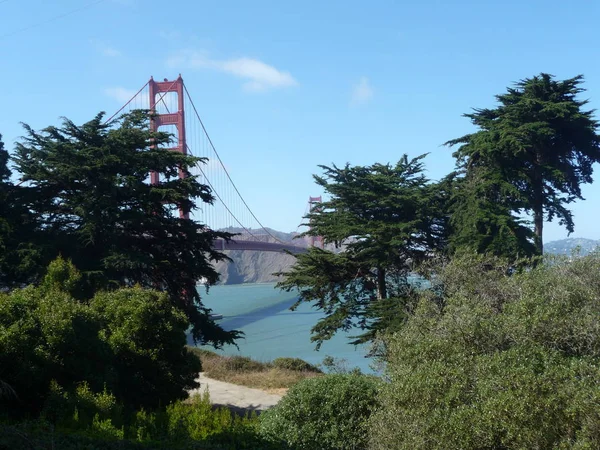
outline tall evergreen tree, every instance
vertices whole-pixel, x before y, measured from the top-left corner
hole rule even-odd
[[[543,219],[551,221],[555,218],[571,232],[575,229],[572,214],[566,206],[577,199],[582,199],[581,184],[592,182],[593,163],[600,161],[600,139],[597,133],[598,122],[593,118],[593,110],[583,110],[588,101],[578,99],[578,95],[583,92],[581,75],[559,82],[551,75],[543,73],[518,82],[505,93],[496,97],[500,105],[492,109],[476,109],[473,113],[465,115],[480,129],[476,132],[448,142],[449,145],[461,145],[455,153],[460,168],[468,172],[480,167],[501,171],[503,182],[509,183],[520,196],[518,204],[533,217],[535,242],[538,253],[543,253]]]
[[[349,330],[356,327],[367,331],[354,342],[371,340],[379,329],[392,327],[401,324],[410,306],[413,290],[409,278],[418,263],[446,245],[446,218],[441,209],[441,196],[437,186],[429,184],[423,173],[423,156],[410,160],[405,155],[396,165],[346,166],[342,168],[321,166],[325,174],[314,177],[317,184],[323,188],[330,200],[321,203],[306,216],[310,229],[306,234],[314,236],[322,236],[327,249],[311,248],[307,253],[296,255],[296,263],[284,276],[278,287],[288,290],[297,289],[299,293],[298,303],[310,302],[327,315],[314,326],[312,339],[319,345],[339,330]]]
[[[150,131],[148,112],[136,111],[104,125],[102,113],[81,127],[66,119],[61,127],[49,127],[39,133],[26,125],[27,136],[17,145],[15,163],[24,185],[21,200],[35,220],[36,229],[30,246],[39,251],[38,277],[42,274],[44,266],[60,255],[71,260],[81,272],[84,280],[78,295],[82,298],[90,298],[96,290],[137,284],[166,291],[174,304],[186,313],[192,325],[193,336],[196,340],[220,345],[233,340],[238,333],[226,332],[211,320],[196,288],[197,281],[204,278],[209,284],[216,283],[218,275],[210,263],[226,257],[212,248],[214,238],[228,238],[229,234],[212,231],[205,225],[178,217],[177,207],[190,211],[196,208],[196,201],[211,203],[213,198],[209,187],[199,183],[196,177],[178,178],[179,169],[186,171],[203,159],[159,148],[171,140],[170,134]],[[161,183],[152,186],[148,181],[150,171],[161,173]]]
[[[485,167],[472,167],[461,176],[457,173],[449,175],[443,182],[449,186],[449,200],[447,204],[450,215],[449,251],[453,254],[464,252],[488,253],[515,261],[520,258],[529,258],[535,255],[534,235],[527,220],[517,215],[523,208],[520,194],[514,186],[504,180],[500,168],[495,170]]]

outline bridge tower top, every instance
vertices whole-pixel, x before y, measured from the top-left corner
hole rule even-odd
[[[315,211],[319,209],[319,205],[322,201],[322,196],[315,197],[309,196],[309,213]],[[322,236],[309,236],[309,241],[311,246],[315,246],[319,247],[323,249],[324,247],[324,240]]]

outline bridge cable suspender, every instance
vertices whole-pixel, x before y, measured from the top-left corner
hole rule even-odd
[[[183,87],[186,94],[191,104],[195,114],[207,138],[210,145],[218,159],[227,177],[231,183],[234,189],[238,195],[245,206],[252,216],[265,232],[270,236],[277,242],[283,244],[287,244],[282,241],[271,233],[260,221],[256,216],[252,210],[248,205],[242,196],[222,161],[201,119],[193,101],[186,87],[185,83],[183,83]]]

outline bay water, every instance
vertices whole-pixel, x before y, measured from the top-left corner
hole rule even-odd
[[[326,356],[331,356],[339,360],[344,360],[344,365],[350,369],[357,367],[366,373],[372,372],[370,365],[374,362],[365,356],[368,349],[364,346],[356,346],[349,344],[349,336],[360,334],[360,330],[348,333],[338,333],[331,339],[324,342],[319,351],[315,350],[315,343],[310,341],[310,330],[324,314],[307,303],[302,303],[294,312],[289,309],[297,300],[297,294],[293,292],[285,292],[275,288],[275,283],[247,284],[213,286],[207,295],[203,286],[198,286],[204,304],[215,314],[220,314],[224,317],[217,322],[226,330],[241,330],[245,335],[237,341],[238,347],[229,345],[216,352],[225,355],[236,355],[247,356],[260,361],[270,361],[278,357],[297,357],[313,364],[320,364]],[[215,350],[208,346],[204,348]]]

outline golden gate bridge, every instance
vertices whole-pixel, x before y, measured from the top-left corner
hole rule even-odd
[[[156,81],[152,78],[115,113],[107,119],[107,123],[121,114],[135,110],[149,110],[151,114],[150,125],[151,131],[160,131],[172,134],[172,143],[165,151],[175,151],[206,159],[206,163],[198,162],[189,173],[197,177],[199,182],[209,186],[215,199],[213,204],[203,204],[198,210],[202,217],[193,217],[214,230],[222,230],[236,233],[231,240],[216,239],[214,243],[215,249],[224,250],[272,251],[278,252],[285,251],[300,253],[307,250],[306,245],[297,245],[281,240],[262,224],[245,200],[235,184],[215,147],[181,76],[174,80]],[[160,184],[160,174],[152,171],[149,182],[153,184]],[[311,237],[306,244],[323,246],[323,239]],[[321,197],[309,197],[309,209],[321,201]],[[189,219],[189,212],[179,209],[180,218]],[[178,177],[182,178],[189,175],[180,170]]]

